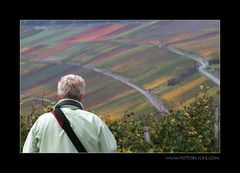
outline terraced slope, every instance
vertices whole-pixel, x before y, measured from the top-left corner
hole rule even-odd
[[[163,102],[167,107],[171,106],[171,102],[177,102],[183,99],[187,102],[191,101],[199,90],[199,85],[206,85],[210,87],[211,94],[217,96],[219,91],[219,87],[196,71],[188,72],[174,85],[169,85],[169,81],[178,78],[184,70],[195,64],[195,61],[188,58],[170,51],[165,48],[159,48],[159,44],[166,44],[180,48],[208,57],[213,52],[219,51],[218,44],[219,33],[218,22],[210,21],[205,22],[183,21],[150,21],[138,22],[131,21],[127,22],[79,22],[55,24],[46,22],[41,26],[39,22],[35,25],[22,24],[21,28],[20,55],[21,65],[21,95],[24,99],[24,103],[21,106],[23,112],[29,112],[32,106],[32,102],[41,102],[40,99],[44,92],[44,97],[50,101],[56,101],[56,91],[57,83],[61,76],[71,73],[80,75],[84,77],[86,81],[86,96],[83,101],[86,109],[93,111],[100,115],[109,115],[113,118],[120,118],[125,112],[132,111],[142,114],[157,111],[147,98],[137,90],[127,85],[120,81],[98,72],[91,69],[96,68],[105,70],[122,77],[126,79],[132,84]],[[92,67],[87,70],[84,66]]]

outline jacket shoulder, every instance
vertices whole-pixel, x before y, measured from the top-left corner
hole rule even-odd
[[[45,126],[43,125],[45,124],[50,121],[51,121],[55,118],[53,114],[50,112],[46,113],[45,113],[39,116],[35,123],[36,125],[36,126],[41,127]]]

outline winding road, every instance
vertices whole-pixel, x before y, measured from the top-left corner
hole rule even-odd
[[[82,67],[93,70],[99,73],[101,73],[105,75],[115,79],[116,80],[120,81],[125,84],[133,88],[138,91],[147,98],[150,103],[159,111],[162,112],[166,112],[167,110],[165,106],[163,105],[165,104],[150,94],[149,92],[142,89],[134,84],[129,82],[128,79],[124,78],[124,77],[113,73],[104,69],[101,69],[93,67],[86,65],[85,65]]]
[[[205,70],[205,69],[208,65],[205,63],[204,62],[202,58],[202,57],[195,55],[191,55],[182,51],[181,51],[176,48],[175,48],[168,46],[169,47],[164,47],[169,50],[170,50],[170,51],[180,55],[185,56],[198,62],[202,65],[200,66],[199,67],[199,72],[206,76],[207,77],[211,80],[216,84],[219,86],[220,86],[220,80]],[[163,46],[159,45],[159,49],[160,48]]]

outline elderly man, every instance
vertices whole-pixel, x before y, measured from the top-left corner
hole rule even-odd
[[[40,116],[34,124],[31,129],[28,135],[23,148],[23,153],[74,153],[81,152],[76,145],[81,145],[83,152],[115,152],[117,147],[115,138],[114,137],[108,128],[100,118],[96,115],[87,111],[83,110],[83,106],[81,102],[84,93],[85,83],[83,78],[79,76],[70,74],[62,77],[58,84],[58,90],[57,95],[59,99],[58,103],[55,106],[55,110],[51,113],[46,113]],[[62,127],[63,123],[59,117],[59,109],[65,116],[69,123],[69,125],[73,131],[74,134],[69,135],[66,130]],[[74,144],[74,140],[72,139],[75,134],[75,139],[79,142]]]

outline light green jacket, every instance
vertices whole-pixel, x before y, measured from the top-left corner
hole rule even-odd
[[[98,116],[94,114],[80,109],[74,106],[70,105],[64,105],[61,109],[67,118],[70,123],[72,128],[78,137],[82,144],[88,152],[115,152],[117,148],[116,140],[108,128],[104,123]],[[39,117],[32,127],[25,141],[23,149],[23,153],[76,153],[78,152],[63,129],[62,128],[52,113],[45,113]]]

